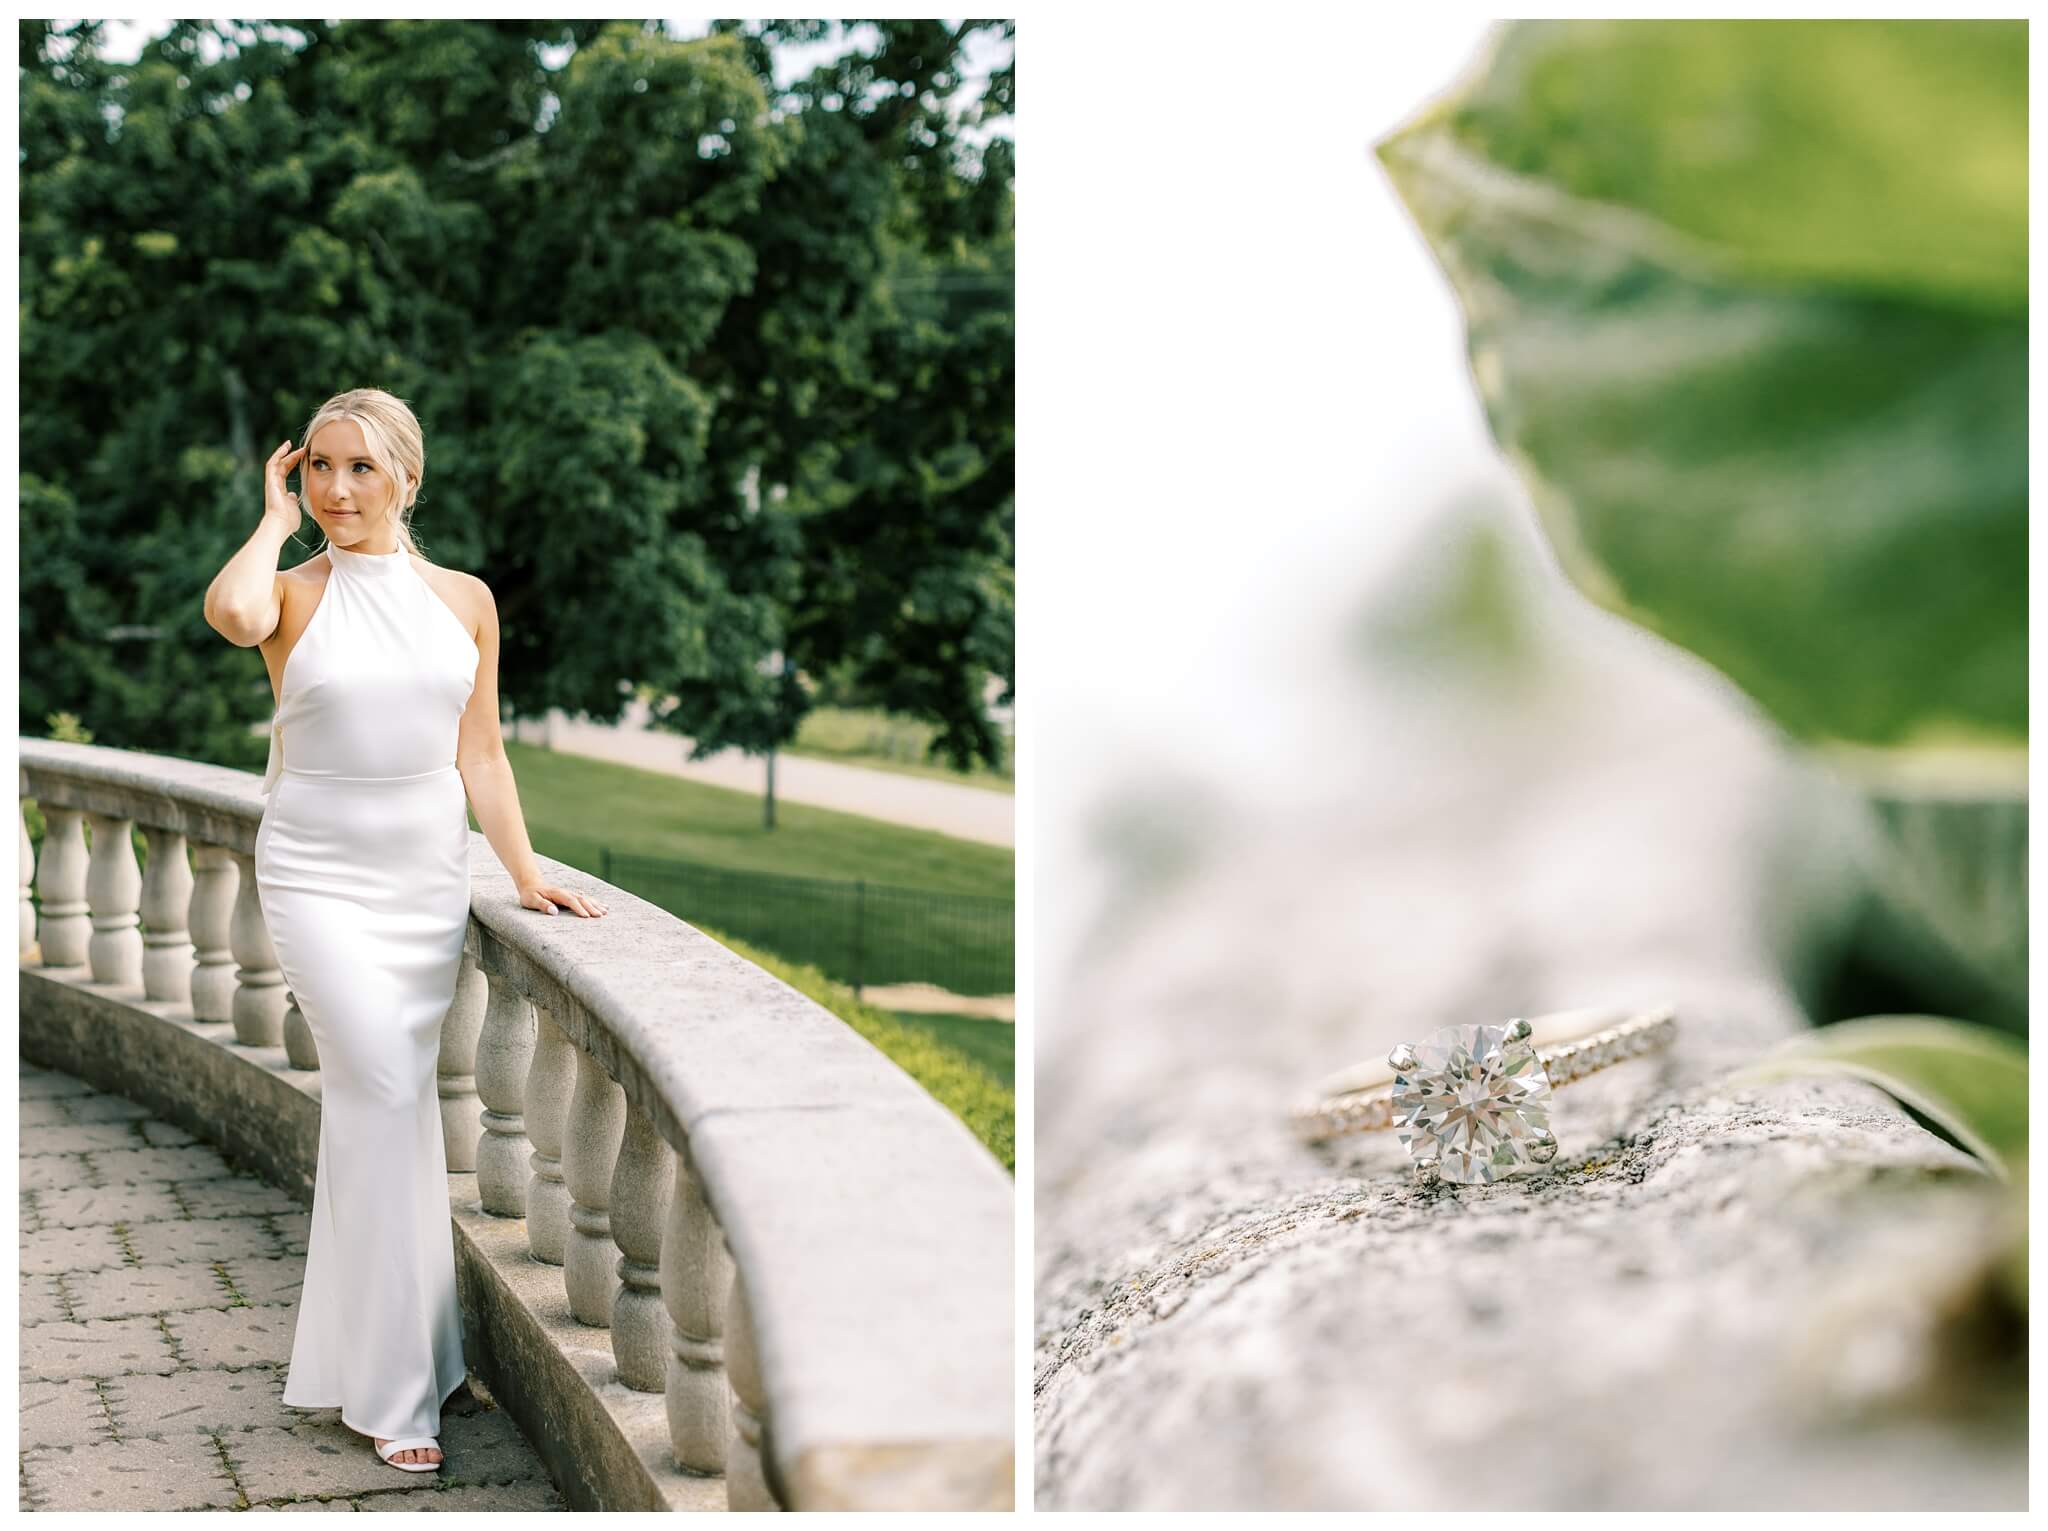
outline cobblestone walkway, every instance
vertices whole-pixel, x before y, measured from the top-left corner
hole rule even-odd
[[[282,1191],[229,1167],[216,1152],[123,1098],[99,1092],[76,1078],[22,1064],[20,1086],[21,1352],[20,1507],[25,1510],[565,1510],[536,1455],[505,1414],[460,1388],[443,1407],[440,1441],[446,1459],[437,1473],[405,1473],[378,1460],[368,1439],[342,1424],[338,1410],[291,1410],[280,1402],[310,1215]]]

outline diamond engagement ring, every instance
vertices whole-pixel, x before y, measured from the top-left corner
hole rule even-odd
[[[1394,1048],[1385,1061],[1359,1065],[1323,1081],[1314,1100],[1291,1113],[1301,1135],[1312,1144],[1358,1132],[1395,1129],[1422,1183],[1487,1184],[1532,1165],[1549,1164],[1558,1149],[1549,1125],[1552,1088],[1670,1044],[1675,1032],[1675,1010],[1668,1004],[1643,1011],[1580,1009],[1494,1024],[1455,1024]]]

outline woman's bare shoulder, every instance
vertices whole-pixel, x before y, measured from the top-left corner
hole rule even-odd
[[[464,573],[460,576],[473,621],[472,634],[481,641],[486,629],[494,628],[496,620],[495,599],[490,587],[480,576]]]
[[[478,594],[488,595],[488,588],[479,577],[461,570],[437,564],[417,554],[412,554],[414,566],[428,581],[451,593]]]
[[[441,566],[414,555],[416,568],[442,598],[466,624],[473,638],[478,636],[495,607],[489,586],[478,576],[463,571]]]

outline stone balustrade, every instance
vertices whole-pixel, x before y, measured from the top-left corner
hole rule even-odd
[[[543,861],[560,886],[595,892],[612,912],[596,922],[526,911],[483,837],[472,834],[472,914],[461,976],[443,1028],[438,1071],[470,1370],[521,1424],[573,1505],[591,1508],[1009,1508],[1014,1500],[1013,1192],[1007,1174],[958,1121],[834,1015],[669,914],[574,868]],[[284,984],[255,893],[252,853],[263,804],[251,774],[136,752],[23,739],[20,796],[37,804],[48,829],[34,868],[22,819],[22,1052],[177,1112],[226,1149],[309,1185],[317,1127],[318,1063],[313,1038]]]

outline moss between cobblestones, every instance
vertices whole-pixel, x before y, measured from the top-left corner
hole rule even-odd
[[[213,1432],[207,1432],[229,1481],[234,1488],[238,1502],[234,1509],[250,1509],[250,1497],[242,1486],[227,1452],[225,1443],[220,1434]]]

